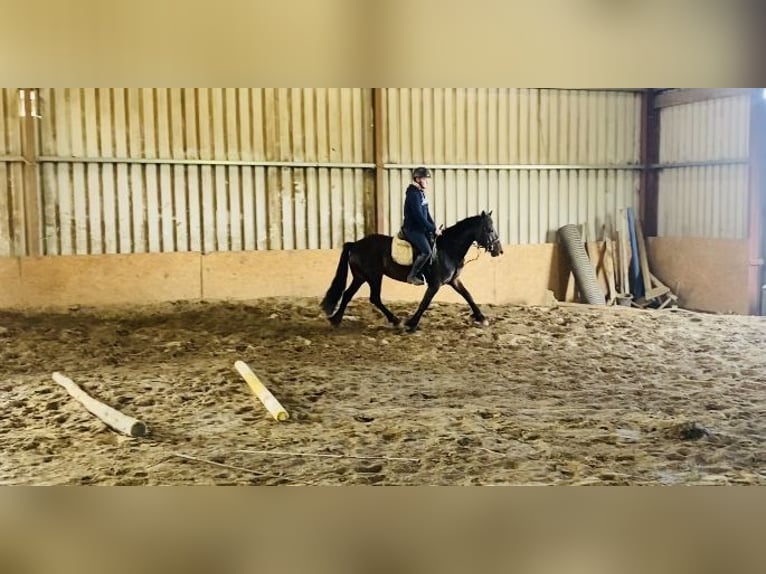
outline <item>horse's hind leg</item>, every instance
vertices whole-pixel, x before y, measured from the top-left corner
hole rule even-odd
[[[369,280],[370,288],[370,302],[382,312],[390,323],[394,326],[398,326],[402,321],[397,317],[382,303],[381,296],[382,276],[378,276],[377,278]]]
[[[335,326],[337,326],[341,323],[346,308],[348,304],[362,285],[364,284],[365,280],[354,275],[352,282],[344,293],[341,301],[337,310],[328,320]]]

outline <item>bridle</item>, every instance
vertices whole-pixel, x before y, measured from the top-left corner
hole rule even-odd
[[[484,237],[485,241],[476,241],[475,243],[481,248],[490,253],[495,247],[500,247],[500,242],[499,237],[495,231],[493,230]]]
[[[496,232],[492,231],[485,236],[483,241],[474,241],[474,244],[478,246],[477,255],[473,258],[467,261],[466,264],[477,260],[481,256],[482,250],[487,252],[491,252],[497,245],[498,249],[500,246],[500,242],[499,237]]]

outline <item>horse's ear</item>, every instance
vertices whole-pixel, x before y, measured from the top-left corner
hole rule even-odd
[[[488,213],[488,217],[489,215],[491,218],[493,211],[493,210],[492,210]]]
[[[481,215],[483,218],[486,214],[484,210],[483,210],[481,214]]]

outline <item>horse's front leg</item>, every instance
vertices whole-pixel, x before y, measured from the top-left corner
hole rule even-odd
[[[471,308],[474,320],[485,325],[487,320],[473,299],[471,295],[459,278],[456,278],[449,283],[452,288],[463,297],[470,307]]]
[[[440,287],[439,285],[434,286],[429,285],[423,298],[417,310],[413,316],[404,323],[409,332],[414,332],[417,328],[420,320],[422,316],[428,308],[430,304]]]

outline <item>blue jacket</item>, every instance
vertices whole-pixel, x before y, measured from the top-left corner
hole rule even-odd
[[[429,212],[428,201],[424,191],[412,184],[406,189],[406,196],[404,206],[404,218],[403,227],[406,231],[423,232],[421,233],[435,234],[436,230],[435,224]]]

